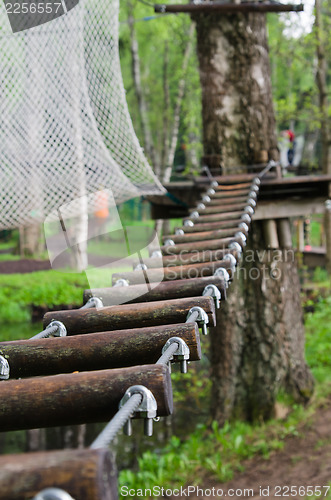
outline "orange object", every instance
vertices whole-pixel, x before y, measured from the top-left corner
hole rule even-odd
[[[97,194],[97,199],[96,204],[98,208],[95,212],[94,215],[97,217],[106,219],[109,215],[108,202],[108,196],[106,192],[104,191],[99,191]]]

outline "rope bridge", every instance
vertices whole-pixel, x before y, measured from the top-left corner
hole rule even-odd
[[[172,414],[173,408],[170,367],[172,363],[180,363],[182,372],[186,373],[188,361],[198,361],[201,357],[199,327],[205,335],[207,327],[216,325],[215,311],[226,298],[226,293],[243,252],[263,175],[274,166],[273,161],[258,175],[251,175],[250,181],[220,185],[212,179],[200,202],[176,233],[166,236],[161,256],[164,273],[164,281],[143,295],[137,297],[137,292],[145,281],[146,273],[151,284],[160,264],[160,255],[145,259],[131,272],[113,274],[113,287],[84,290],[82,307],[76,310],[49,312],[44,315],[44,331],[27,340],[0,343],[1,408],[0,421],[1,431],[109,421],[109,423],[88,449],[42,452],[0,457],[0,499],[34,498],[34,500],[108,500],[117,498],[117,481],[107,448],[123,425],[127,434],[131,435],[131,418],[143,418],[145,434],[151,435],[153,419]],[[118,305],[118,295],[123,295],[123,305]]]

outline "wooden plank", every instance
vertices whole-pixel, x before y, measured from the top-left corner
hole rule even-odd
[[[32,498],[43,489],[51,487],[61,488],[77,500],[118,500],[117,472],[113,465],[109,450],[105,449],[91,450],[85,449],[83,450],[66,450],[46,452],[40,452],[10,455],[4,455],[0,457],[0,500],[26,500]]]
[[[212,276],[216,270],[221,267],[227,268],[230,274],[230,264],[229,260],[219,260],[214,262],[207,262],[176,266],[167,268],[164,269],[164,276],[163,280],[166,281],[180,280],[181,284],[183,279],[189,279],[201,277]],[[123,278],[128,280],[131,285],[142,283],[145,281],[143,277],[140,273],[134,272],[120,273],[113,274],[113,278],[114,282],[119,279]],[[159,276],[161,269],[156,268],[151,270],[150,274],[153,275],[153,271]]]
[[[192,297],[188,298],[167,300],[157,302],[145,303],[126,304],[118,306],[111,306],[98,309],[75,310],[57,311],[46,313],[43,322],[45,328],[53,319],[63,322],[67,329],[68,335],[91,333],[101,331],[107,331],[159,325],[172,324],[185,322],[187,314],[190,308],[194,306],[199,306],[205,309],[211,323],[215,322],[215,308],[213,299],[210,297]]]
[[[184,226],[180,227],[185,231],[186,234],[189,233],[205,231],[223,229],[230,229],[238,225],[244,221],[238,217],[237,219],[232,219],[228,221],[224,220],[211,222],[199,222],[199,219],[195,219],[196,223],[192,226]]]
[[[238,252],[232,249],[224,248],[226,249],[219,249],[215,251],[209,250],[205,250],[201,252],[182,252],[181,254],[177,254],[164,256],[162,258],[163,268],[172,267],[180,265],[197,264],[195,263],[210,262],[221,260],[226,254],[230,253],[234,255],[238,259]],[[143,261],[149,269],[159,268],[160,264],[160,258],[148,258]],[[133,264],[134,268],[139,262],[134,260]]]
[[[223,238],[221,239],[214,239],[210,240],[208,239],[201,241],[189,242],[185,243],[181,243],[171,246],[166,246],[162,247],[162,252],[166,255],[180,254],[182,252],[192,252],[204,250],[208,249],[211,250],[216,250],[228,247],[230,243],[236,241],[240,244],[242,244],[241,238]]]
[[[0,422],[0,430],[4,431],[81,424],[91,422],[105,422],[110,420],[118,410],[119,403],[128,388],[133,385],[144,385],[152,392],[157,402],[159,416],[165,416],[172,413],[173,407],[171,381],[168,367],[163,365],[142,365],[142,366],[109,370],[104,370],[66,374],[15,380],[1,381]]]
[[[298,217],[307,215],[324,213],[325,205],[325,198],[319,197],[309,199],[306,197],[298,200],[296,199],[276,200],[268,202],[269,201],[259,201],[252,219],[254,220],[252,221],[270,219],[280,219],[290,217]]]
[[[156,13],[188,13],[192,14],[199,13],[212,13],[220,15],[224,15],[240,13],[249,13],[286,12],[300,12],[304,10],[303,5],[274,3],[246,2],[237,4],[229,2],[225,3],[217,2],[204,2],[197,4],[190,3],[186,4],[155,4],[154,9]]]
[[[175,336],[184,339],[190,350],[190,359],[194,361],[201,359],[201,351],[198,327],[195,323],[112,331],[58,338],[51,338],[35,340],[24,340],[0,343],[0,354],[6,358],[10,367],[10,378],[20,378],[43,375],[51,375],[76,371],[88,371],[118,368],[156,363],[162,353],[162,349],[168,339]]]
[[[182,279],[179,281],[165,281],[146,293],[146,285],[137,284],[126,287],[104,288],[85,290],[83,299],[85,304],[90,297],[95,296],[101,298],[105,306],[117,304],[119,300],[122,303],[128,303],[154,301],[164,300],[201,295],[205,287],[209,284],[214,284],[219,288],[223,296],[225,293],[223,279],[211,276],[187,279]]]
[[[248,204],[247,201],[244,203],[224,203],[221,201],[216,205],[214,206],[206,205],[205,208],[199,208],[199,214],[203,215],[204,214],[218,214],[231,211],[243,211]]]
[[[172,234],[174,235],[168,235],[163,238],[164,240],[171,239],[175,244],[181,243],[185,243],[193,241],[201,241],[215,239],[221,239],[227,237],[234,238],[234,236],[237,232],[241,231],[245,233],[247,232],[237,227],[233,227],[228,229],[220,229],[209,231],[206,229],[205,231],[184,233],[184,235]]]
[[[214,222],[216,222],[225,221],[230,222],[228,221],[240,219],[242,212],[243,211],[235,211],[233,212],[227,212],[215,214],[205,215],[198,215],[200,216],[192,221],[199,223]],[[191,217],[187,217],[188,220],[192,220],[192,218]]]

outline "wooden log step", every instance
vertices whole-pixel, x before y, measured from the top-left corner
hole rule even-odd
[[[0,456],[0,500],[29,500],[42,490],[51,487],[55,487],[64,490],[76,500],[117,500],[118,494],[117,473],[112,461],[109,449],[100,449],[94,450],[84,449],[82,450],[67,450],[6,455]]]
[[[175,336],[184,339],[190,350],[190,360],[194,361],[201,359],[201,351],[198,327],[196,323],[172,325],[103,332],[59,338],[59,337],[35,340],[23,340],[0,343],[0,354],[6,358],[10,367],[10,378],[22,378],[43,375],[51,375],[76,371],[88,371],[118,368],[155,363],[162,354],[162,349],[168,339]]]
[[[231,229],[238,226],[243,221],[239,217],[236,219],[232,219],[229,221],[220,220],[220,221],[209,222],[205,222],[199,223],[199,219],[195,219],[194,226],[182,226],[181,229],[183,229],[185,233],[189,233],[205,231],[214,230],[227,229]]]
[[[215,195],[210,195],[210,201],[206,203],[206,205],[211,206],[220,205],[224,200],[224,204],[239,203],[244,203],[247,201],[248,197],[248,192],[246,196],[229,197],[231,196],[222,199],[222,198],[217,196],[216,192]]]
[[[201,215],[200,214],[198,218],[194,218],[193,221],[196,223],[202,223],[220,221],[228,221],[240,219],[242,212],[243,211],[235,211],[233,212],[227,212],[215,214]],[[184,220],[192,220],[192,218],[188,217]]]
[[[164,246],[161,248],[163,253],[166,255],[181,254],[179,253],[185,252],[189,253],[192,252],[206,250],[216,250],[228,247],[230,243],[237,241],[238,243],[242,245],[242,240],[239,238],[230,237],[232,238],[212,239],[208,239],[201,241],[197,241]]]
[[[185,279],[190,279],[209,276],[211,277],[218,268],[223,267],[230,273],[230,269],[231,265],[228,259],[221,261],[209,262],[201,263],[197,263],[166,268],[163,269],[164,273],[163,281],[168,281],[181,280],[180,283]],[[119,279],[123,278],[129,281],[130,285],[135,285],[144,283],[143,277],[140,273],[133,271],[134,272],[119,273],[113,274],[114,283]],[[154,271],[158,276],[160,273],[160,269],[150,269],[150,275],[152,276]]]
[[[209,230],[199,232],[189,233],[181,235],[175,234],[166,236],[165,239],[170,239],[176,243],[176,244],[180,243],[184,243],[194,241],[201,241],[215,239],[220,239],[225,237],[229,237],[233,238],[236,233],[240,231],[245,233],[246,236],[248,232],[238,228],[238,227],[233,227],[228,229],[224,229],[208,231]]]
[[[217,286],[221,292],[222,298],[225,294],[225,286],[223,280],[218,277],[209,276],[189,279],[183,279],[175,281],[165,281],[159,284],[146,293],[147,288],[146,284],[137,284],[126,287],[117,287],[90,289],[84,291],[83,300],[85,304],[93,296],[101,298],[102,302],[106,306],[114,305],[118,303],[129,303],[155,301],[194,296],[201,295],[205,287],[209,284],[213,284]],[[0,345],[0,355],[1,353],[1,343]],[[226,265],[229,264],[225,261]]]
[[[165,300],[157,302],[128,304],[105,307],[99,309],[73,310],[57,311],[46,313],[43,320],[44,328],[54,319],[62,322],[66,327],[68,335],[90,333],[104,331],[119,330],[131,328],[180,323],[184,323],[188,312],[193,306],[200,306],[205,310],[209,317],[210,326],[215,325],[215,308],[213,299],[210,297],[192,297],[179,299]]]
[[[79,424],[94,422],[107,422],[114,416],[118,409],[119,403],[128,388],[133,385],[144,385],[152,392],[157,402],[159,416],[166,416],[172,413],[173,407],[171,381],[168,366],[153,364],[110,370],[104,370],[13,380],[1,381],[0,422],[0,431],[5,431]]]
[[[243,183],[229,184],[220,184],[220,183],[214,188],[216,192],[217,191],[235,191],[243,189],[248,189],[251,187],[252,183],[250,182],[241,182]]]
[[[225,192],[227,191],[215,191],[215,193],[209,195],[212,200],[223,200],[224,198],[224,201],[229,200],[233,200],[235,201],[241,198],[247,198],[250,191],[250,189],[240,189],[232,191]]]
[[[198,208],[199,214],[217,214],[232,211],[243,211],[248,204],[247,202],[238,204],[239,203],[227,204],[223,204],[221,201],[219,204],[214,206],[210,206],[207,204],[205,208]]]
[[[238,260],[238,251],[232,250],[227,249],[218,249],[217,251],[207,250],[200,252],[186,253],[170,255],[163,256],[162,258],[163,268],[174,266],[193,264],[205,262],[211,262],[219,260],[222,260],[223,256],[229,253],[233,254]],[[160,258],[154,258],[145,258],[144,262],[149,269],[155,268],[159,268],[160,264]],[[138,261],[133,261],[133,267],[140,263]],[[238,231],[240,230],[238,227]]]

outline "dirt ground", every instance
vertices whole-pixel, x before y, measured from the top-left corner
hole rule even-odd
[[[299,436],[287,438],[283,450],[272,453],[269,459],[259,457],[243,463],[246,470],[242,473],[237,473],[231,481],[221,484],[217,482],[209,481],[199,487],[206,492],[190,495],[190,499],[215,498],[218,490],[223,490],[223,497],[230,497],[234,499],[245,498],[252,498],[256,500],[266,498],[273,499],[284,498],[299,499],[312,497],[312,494],[319,494],[315,487],[320,486],[322,495],[317,497],[323,499],[331,490],[327,488],[331,480],[331,399],[326,407],[318,409],[313,418],[311,424],[299,429]],[[215,487],[214,495],[208,491]],[[306,489],[311,485],[313,489]],[[218,497],[222,496],[220,491]],[[300,486],[304,487],[299,491]]]

